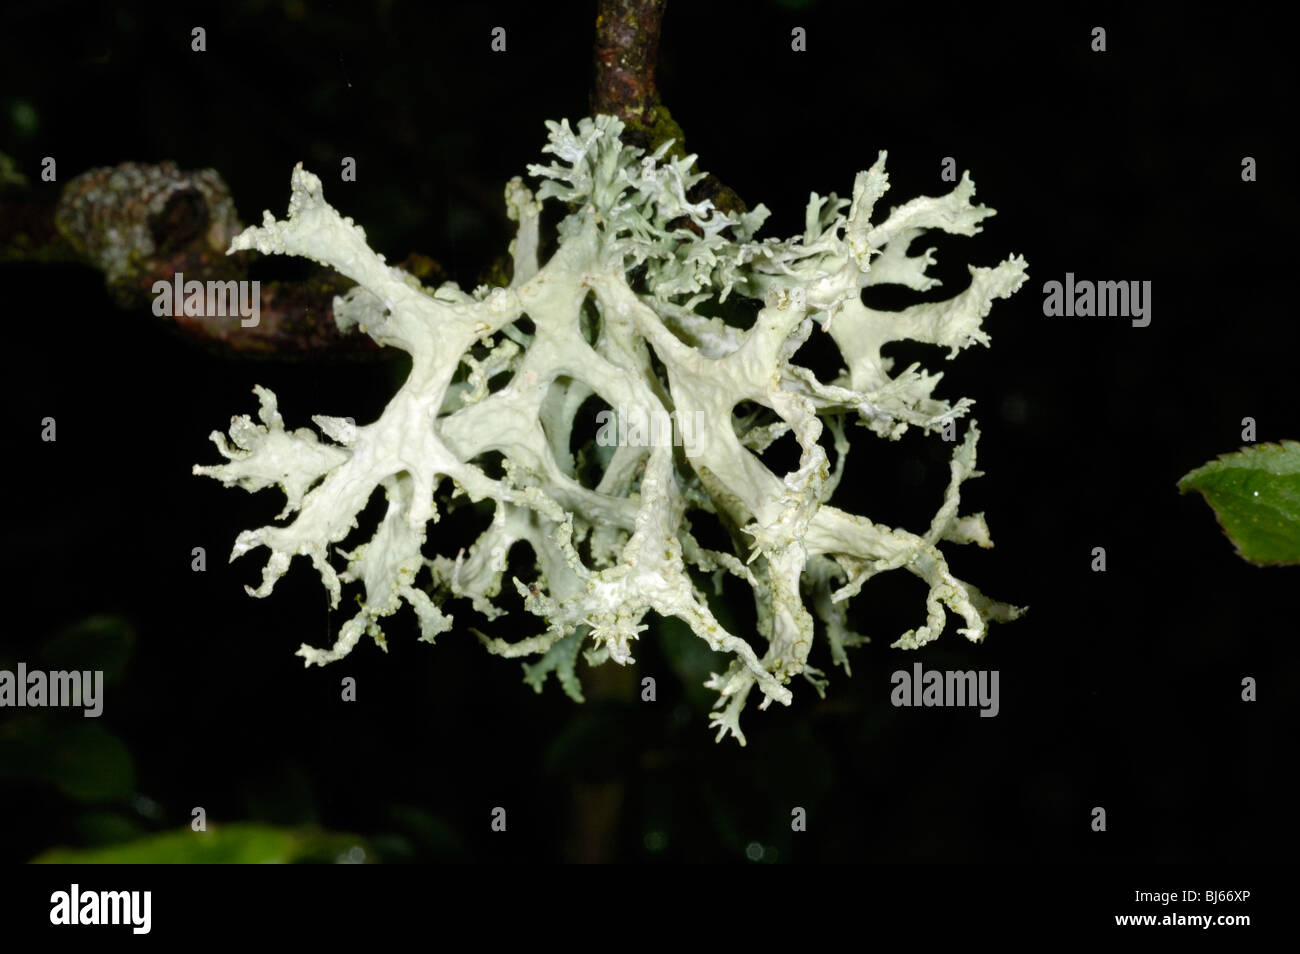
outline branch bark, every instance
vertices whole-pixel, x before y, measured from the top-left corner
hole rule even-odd
[[[606,113],[617,116],[624,124],[623,141],[650,152],[672,139],[669,153],[679,158],[686,156],[685,134],[662,101],[656,83],[659,46],[667,0],[600,0],[595,25],[593,90],[590,99],[592,114]],[[694,201],[711,200],[716,207],[727,213],[742,213],[748,210],[742,199],[712,174],[708,174],[690,193]]]
[[[154,282],[171,282],[178,271],[189,281],[246,281],[249,267],[258,256],[253,251],[225,255],[230,239],[242,230],[227,186],[215,170],[182,171],[171,161],[153,165],[134,163],[88,170],[55,192],[53,186],[20,183],[2,156],[4,175],[0,175],[0,262],[80,263],[103,272],[112,301],[124,311],[152,310]],[[599,0],[593,48],[592,113],[610,113],[625,122],[624,140],[650,152],[673,139],[672,154],[685,156],[684,134],[661,100],[655,78],[666,0]],[[261,282],[259,325],[242,328],[238,318],[199,318],[179,316],[168,319],[182,334],[228,352],[243,355],[299,356],[375,352],[378,347],[364,334],[340,334],[333,320],[332,301],[353,283],[330,270],[320,269],[300,281]],[[726,212],[745,211],[744,202],[711,174],[692,191],[693,200],[708,198]],[[415,253],[399,264],[428,284],[446,279],[436,261]]]

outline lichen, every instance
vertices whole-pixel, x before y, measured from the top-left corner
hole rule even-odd
[[[548,124],[550,164],[528,167],[543,182],[535,194],[517,177],[506,188],[507,209],[517,225],[510,285],[466,293],[451,281],[431,290],[369,248],[362,230],[325,203],[319,178],[295,168],[288,217],[248,229],[230,247],[308,257],[338,270],[358,284],[335,303],[336,322],[411,354],[412,371],[378,419],[366,424],[317,415],[317,429],[286,430],[273,393],[258,387],[260,424],[243,415],[213,438],[227,463],[193,470],[251,491],[279,485],[286,495],[285,522],[239,533],[231,559],[265,546],[270,554],[254,596],[266,596],[297,555],[311,559],[336,607],[344,584],[359,583],[365,596],[330,648],[300,647],[308,666],[342,659],[367,634],[383,647],[382,619],[410,605],[426,642],[454,628],[447,609],[460,600],[493,620],[510,549],[525,540],[536,555],[536,577],[510,580],[527,611],[542,620],[540,632],[481,639],[490,652],[510,658],[536,656],[524,675],[536,687],[553,671],[571,697],[582,699],[575,667],[580,649],[590,664],[629,664],[650,612],[678,618],[728,662],[705,683],[720,694],[711,723],[744,744],[738,718],[749,694],[788,705],[796,675],[823,692],[827,679],[809,662],[818,617],[832,663],[848,669],[847,649],[865,640],[848,626],[845,605],[873,575],[902,568],[927,582],[926,618],[893,645],[915,649],[938,637],[951,610],[968,640],[981,641],[990,621],[1014,619],[1023,610],[991,600],[950,572],[940,541],[992,546],[982,513],[959,515],[960,487],[975,471],[977,430],[973,420],[954,447],[947,490],[929,527],[918,533],[884,526],[832,503],[850,446],[847,425],[855,421],[881,438],[896,439],[906,430],[951,431],[973,402],[934,397],[939,378],[913,365],[894,375],[881,346],[905,338],[959,350],[989,340],[981,325],[994,300],[1011,295],[1027,277],[1022,257],[971,269],[971,286],[951,299],[886,312],[863,304],[862,289],[882,282],[929,290],[933,250],[910,256],[911,242],[929,228],[969,236],[992,211],[974,204],[969,176],[945,197],[913,199],[873,224],[874,205],[888,188],[884,154],[855,180],[851,198],[811,195],[802,236],[757,239],[766,208],[731,215],[692,197],[695,156],[672,158],[668,143],[648,155],[620,140],[620,120],[600,117]],[[693,423],[693,441],[592,442],[579,457],[600,472],[595,486],[583,486],[570,437],[591,427],[578,413],[593,394],[607,405]],[[474,541],[429,536],[451,494],[493,503],[492,524]],[[725,573],[743,580],[755,593],[756,633],[729,633],[711,611]],[[813,333],[829,335],[845,366],[829,381],[793,360]],[[337,551],[376,488],[383,488],[389,507],[368,543]],[[558,226],[558,248],[544,264],[538,257],[541,204],[555,199],[570,211]],[[787,432],[799,443],[798,466],[775,474],[758,454]],[[692,516],[711,514],[732,534],[730,549],[706,548],[692,531]],[[735,327],[715,315],[731,295],[762,303],[750,327]],[[492,477],[481,464],[499,453],[505,472]],[[741,402],[763,409],[760,415],[733,416]],[[833,470],[822,440],[829,435],[837,455]]]

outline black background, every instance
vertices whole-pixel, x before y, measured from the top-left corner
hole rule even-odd
[[[983,477],[967,485],[962,511],[985,511],[997,547],[989,552],[946,545],[956,575],[1031,612],[974,647],[949,628],[918,656],[889,649],[893,638],[923,621],[925,586],[898,572],[875,579],[854,603],[853,622],[874,641],[852,652],[853,677],[834,670],[825,702],[800,680],[790,708],[744,712],[748,747],[713,742],[699,685],[679,677],[656,627],[643,635],[634,671],[587,678],[588,702],[577,707],[552,682],[539,697],[522,683],[517,663],[488,656],[462,627],[420,645],[409,612],[391,621],[387,656],[367,641],[342,663],[304,671],[295,648],[326,643],[347,615],[328,612],[317,576],[298,560],[266,601],[245,597],[263,557],[224,562],[236,534],[278,513],[278,494],[248,495],[190,475],[191,464],[218,460],[207,433],[255,407],[254,382],[274,389],[291,428],[319,413],[374,419],[402,373],[399,362],[254,361],[210,355],[144,314],[119,313],[90,269],[5,265],[5,470],[3,663],[35,659],[45,638],[96,614],[121,617],[136,634],[130,663],[99,723],[123,741],[134,765],[133,796],[88,803],[12,771],[0,779],[0,853],[9,860],[187,825],[197,804],[212,822],[251,820],[356,833],[380,861],[511,859],[742,861],[755,843],[766,861],[1280,860],[1296,847],[1288,784],[1298,669],[1290,602],[1297,568],[1252,568],[1237,557],[1202,500],[1176,492],[1180,475],[1241,443],[1242,418],[1255,418],[1261,442],[1300,437],[1294,380],[1297,346],[1285,223],[1297,217],[1283,137],[1295,101],[1288,33],[1263,19],[1154,14],[956,14],[917,5],[768,4],[672,4],[664,23],[660,90],[704,168],[773,213],[763,235],[800,231],[808,191],[849,193],[854,175],[887,148],[892,187],[881,206],[944,191],[939,163],[952,155],[996,214],[977,238],[936,237],[945,296],[964,288],[964,266],[1025,254],[1031,279],[984,322],[993,343],[946,361],[936,348],[891,352],[945,372],[938,397],[975,397]],[[500,199],[503,182],[540,158],[544,120],[586,114],[594,7],[513,5],[145,4],[117,9],[48,2],[6,11],[2,148],[34,179],[42,156],[57,157],[61,184],[85,169],[131,160],[218,170],[246,223],[285,211],[294,162],[323,174],[327,196],[393,262],[418,249],[470,288],[511,238]],[[947,484],[946,445],[912,435],[892,446],[858,430],[846,480],[848,507],[880,521],[923,531]],[[1000,670],[1001,714],[891,707],[890,673],[920,660],[926,667]],[[1152,281],[1152,323],[1042,317],[1042,282],[1078,278]],[[9,117],[18,100],[34,105],[40,125],[24,135]],[[495,631],[510,638],[535,631],[518,610]],[[341,156],[357,158],[359,182],[333,181]],[[641,676],[657,677],[658,702],[637,701]],[[508,53],[489,51],[491,27],[507,28]],[[339,701],[342,676],[357,677],[359,701]],[[190,52],[189,30],[206,27],[208,53]],[[58,443],[40,442],[42,417],[58,419]],[[1246,675],[1259,679],[1259,702],[1239,701]],[[1258,160],[1259,182],[1241,182],[1242,156]],[[807,53],[789,50],[794,25],[808,29]],[[190,572],[192,547],[208,550],[208,572]],[[808,832],[790,832],[792,807],[808,810]],[[508,832],[488,828],[494,806],[508,808]],[[1108,51],[1089,51],[1095,25],[1107,28]],[[1094,546],[1107,548],[1107,572],[1089,570]],[[1092,807],[1107,809],[1107,832],[1090,830]],[[278,260],[266,274],[293,275],[296,263]]]

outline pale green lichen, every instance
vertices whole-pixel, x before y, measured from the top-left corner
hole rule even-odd
[[[886,313],[864,305],[861,290],[881,282],[928,290],[932,250],[909,256],[910,242],[928,228],[969,236],[992,211],[974,204],[968,176],[946,197],[913,199],[873,225],[873,207],[888,187],[883,155],[856,179],[851,199],[811,196],[801,237],[758,240],[765,207],[735,217],[691,198],[694,157],[671,158],[665,145],[649,156],[621,142],[619,120],[604,116],[549,125],[551,164],[529,167],[543,182],[535,195],[517,178],[506,187],[507,209],[517,225],[511,285],[465,293],[452,282],[430,290],[368,248],[363,231],[324,202],[320,180],[297,167],[287,221],[272,216],[235,238],[232,248],[304,256],[339,270],[359,285],[334,304],[337,322],[411,354],[412,371],[379,419],[364,426],[317,416],[326,444],[308,430],[285,431],[272,393],[259,387],[261,425],[243,416],[215,440],[228,463],[194,470],[250,490],[280,484],[292,522],[240,533],[232,558],[264,545],[271,552],[256,596],[266,596],[297,554],[311,558],[337,607],[342,583],[360,582],[365,596],[331,648],[300,648],[308,664],[338,660],[366,634],[384,645],[379,620],[410,604],[426,641],[453,627],[443,606],[459,597],[493,619],[510,547],[525,540],[537,556],[537,577],[512,583],[545,630],[513,640],[480,636],[489,651],[507,657],[541,655],[524,673],[537,689],[553,670],[570,696],[582,699],[574,668],[581,645],[589,663],[628,662],[648,611],[679,618],[730,664],[706,683],[720,693],[713,724],[744,742],[737,719],[750,691],[788,705],[791,678],[802,674],[821,692],[826,680],[809,662],[815,626],[800,587],[824,626],[832,662],[849,670],[845,649],[864,640],[847,626],[846,601],[877,573],[904,568],[929,584],[925,624],[900,636],[895,645],[915,649],[940,635],[949,609],[965,622],[959,633],[979,642],[989,621],[1014,619],[1022,610],[992,601],[950,573],[939,541],[992,546],[982,514],[958,515],[960,484],[976,474],[974,422],[954,451],[949,488],[929,529],[919,534],[880,525],[831,504],[849,446],[843,422],[855,418],[882,438],[898,438],[909,426],[936,432],[967,412],[969,399],[952,404],[931,395],[940,377],[914,365],[894,376],[881,346],[906,339],[959,349],[989,340],[981,325],[994,299],[1010,296],[1026,278],[1024,259],[1015,256],[992,268],[971,268],[971,286],[951,299]],[[631,407],[698,425],[690,445],[595,447],[585,459],[604,465],[595,487],[580,484],[569,448],[577,412],[591,394],[612,408]],[[422,555],[440,488],[494,503],[494,520],[476,541],[433,540],[441,556]],[[758,638],[723,628],[687,569],[739,577],[755,591]],[[339,573],[330,550],[350,532],[376,486],[387,494],[388,509],[372,539],[346,554]],[[846,367],[826,382],[792,358],[816,327],[832,337]],[[553,198],[567,205],[556,252],[543,265],[538,259],[541,204]],[[705,548],[692,534],[689,516],[704,510],[733,532],[734,553]],[[795,470],[774,474],[755,453],[788,431],[802,452]],[[738,328],[706,313],[732,294],[763,302],[751,327]],[[503,455],[504,477],[492,478],[478,465],[490,452]],[[766,408],[766,420],[732,416],[741,401]],[[838,455],[833,472],[819,439],[828,426]],[[505,372],[510,382],[492,392],[488,381]],[[534,332],[514,326],[525,315]]]

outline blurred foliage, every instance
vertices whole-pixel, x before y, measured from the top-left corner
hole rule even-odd
[[[359,863],[372,858],[364,843],[354,836],[306,828],[299,829],[281,828],[252,823],[212,825],[205,831],[198,832],[188,829],[154,834],[120,844],[86,849],[56,848],[43,853],[32,861],[39,864],[273,864],[319,862]]]
[[[57,633],[42,643],[39,650],[40,658],[46,667],[53,670],[101,670],[104,674],[104,682],[109,685],[119,682],[124,673],[137,637],[135,631],[128,621],[121,617],[109,615],[96,615],[85,619]]]
[[[134,760],[127,745],[104,724],[102,716],[89,720],[80,708],[32,708],[20,710],[0,725],[0,778],[16,791],[30,791],[45,804],[44,793],[52,791],[72,802],[73,820],[66,833],[83,847],[56,847],[38,854],[33,863],[131,864],[142,863],[281,863],[326,862],[357,863],[376,860],[376,849],[356,836],[325,831],[313,825],[279,827],[258,822],[216,823],[201,832],[190,830],[148,832],[148,824],[163,819],[161,807],[139,792]],[[38,641],[28,657],[28,670],[103,671],[103,685],[119,684],[125,677],[136,633],[127,619],[95,614]],[[276,820],[315,819],[315,794],[302,772],[292,765],[281,765],[246,779],[241,785],[246,805],[254,816]],[[398,832],[381,836],[386,853],[396,860],[414,857],[412,842],[444,852],[459,849],[454,834],[435,818],[410,810],[396,818]],[[401,829],[413,829],[416,837],[409,840]],[[3,666],[12,670],[15,662],[5,657]]]
[[[131,756],[125,745],[118,738],[95,722],[69,723],[55,721],[43,712],[39,717],[13,720],[0,733],[0,778],[25,779],[52,786],[68,797],[80,802],[99,803],[124,799],[130,796],[135,786],[135,776]]]
[[[135,771],[127,746],[97,719],[86,719],[82,709],[33,708],[23,710],[0,727],[0,779],[23,779],[47,786],[78,802],[103,803],[126,799],[135,789]],[[28,670],[71,671],[102,671],[104,686],[122,679],[136,635],[127,620],[109,615],[97,615],[83,620],[37,643]],[[14,663],[6,658],[3,667],[13,671]]]

